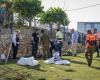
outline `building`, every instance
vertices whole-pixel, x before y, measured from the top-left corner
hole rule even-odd
[[[92,30],[92,32],[95,27],[98,31],[99,33],[100,31],[100,22],[78,22],[77,25],[77,30],[78,32],[86,34],[87,30]]]

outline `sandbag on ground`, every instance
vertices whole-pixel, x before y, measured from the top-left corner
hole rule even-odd
[[[59,65],[63,64],[64,65],[69,64],[71,63],[67,60],[61,60],[60,55],[59,57],[59,52],[56,52],[54,53],[52,58],[48,59],[45,61],[44,62],[44,63],[49,64],[61,64]]]
[[[17,64],[21,65],[25,65],[34,66],[38,65],[38,61],[33,59],[35,58],[34,57],[24,58],[26,57],[21,57],[17,62]]]

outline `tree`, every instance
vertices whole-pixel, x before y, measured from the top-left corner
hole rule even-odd
[[[1,7],[0,12],[1,16],[3,19],[2,18],[3,22],[2,20],[2,26],[3,24],[5,28],[5,26],[12,28],[13,24],[13,12],[11,11],[12,3],[10,0],[0,0],[0,9]]]
[[[69,24],[69,22],[70,22],[66,13],[60,8],[50,8],[50,9],[43,13],[42,14],[40,17],[41,17],[40,20],[41,23],[45,23],[50,25],[52,31],[52,24],[56,23],[58,26],[59,27],[61,26],[59,25],[64,25],[64,26]]]
[[[36,15],[42,12],[43,7],[41,7],[41,1],[39,0],[14,0],[13,9],[13,11],[17,13],[25,19],[25,20],[29,22],[29,26],[31,27],[31,23],[33,19],[33,17],[34,19]]]

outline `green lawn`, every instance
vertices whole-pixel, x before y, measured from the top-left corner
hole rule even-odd
[[[39,61],[39,65],[34,67],[24,66],[20,66],[16,64],[16,61],[9,61],[7,65],[6,66],[11,68],[12,69],[8,69],[5,71],[2,69],[0,71],[0,78],[6,78],[4,79],[0,79],[1,80],[25,80],[26,78],[25,79],[17,78],[20,77],[20,73],[22,76],[26,76],[27,77],[27,80],[100,80],[100,57],[98,58],[94,57],[96,56],[95,54],[94,56],[92,67],[88,67],[86,62],[86,58],[85,60],[83,53],[82,55],[78,55],[77,57],[65,56],[63,56],[63,59],[71,61],[71,65],[62,65],[46,64],[42,62],[44,61],[40,60]],[[3,67],[3,64],[0,65],[2,67]],[[13,68],[13,72],[12,70]]]

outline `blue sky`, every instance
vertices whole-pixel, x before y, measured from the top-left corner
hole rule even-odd
[[[77,22],[100,22],[100,5],[97,6],[88,8],[75,11],[66,11],[66,13],[67,13],[69,18],[71,22],[69,26],[67,27],[77,29]],[[51,7],[59,7],[65,10],[69,10],[83,7],[96,4],[100,4],[100,0],[42,0],[42,5],[44,6],[44,10],[47,10]]]

